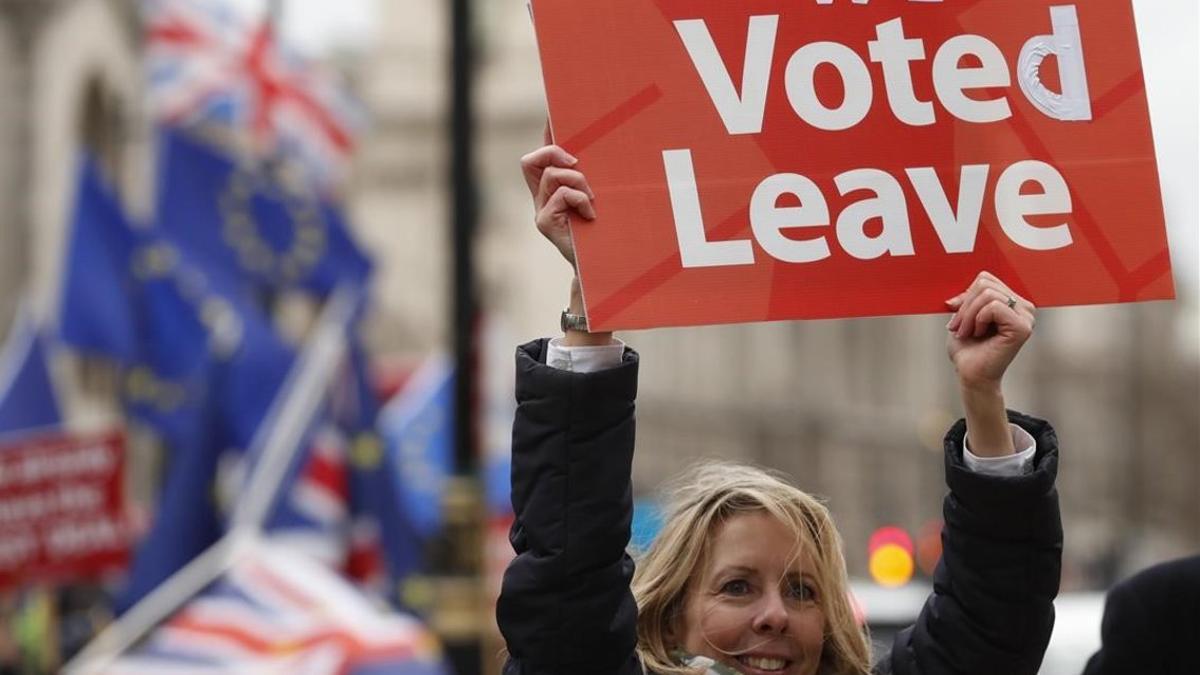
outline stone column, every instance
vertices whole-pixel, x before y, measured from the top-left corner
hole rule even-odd
[[[0,159],[0,196],[5,207],[0,217],[0,331],[7,332],[30,272],[32,212],[32,170],[36,118],[34,108],[34,56],[37,40],[52,15],[62,4],[59,0],[0,0],[0,49],[4,57],[0,62],[0,87],[4,88],[0,114],[0,138],[6,151]]]

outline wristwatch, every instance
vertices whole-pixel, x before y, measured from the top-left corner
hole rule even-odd
[[[563,310],[560,316],[560,327],[563,332],[574,331],[589,332],[587,319],[586,315],[571,314],[569,308]]]

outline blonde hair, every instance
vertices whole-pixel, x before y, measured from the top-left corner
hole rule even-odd
[[[639,561],[631,586],[638,606],[638,652],[647,673],[666,675],[693,675],[695,669],[680,666],[672,656],[672,637],[677,629],[691,581],[696,579],[709,551],[714,530],[734,515],[762,511],[772,516],[795,533],[797,548],[810,554],[815,569],[811,571],[819,587],[818,601],[825,616],[826,631],[821,660],[820,675],[868,675],[870,654],[866,633],[858,626],[848,596],[848,582],[841,540],[827,509],[818,500],[795,487],[777,473],[741,464],[710,461],[693,466],[669,486],[663,529]]]

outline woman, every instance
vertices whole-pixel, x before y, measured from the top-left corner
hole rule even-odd
[[[871,669],[868,642],[854,621],[840,539],[824,506],[785,481],[760,469],[728,464],[703,464],[678,482],[664,529],[637,567],[626,552],[632,511],[630,479],[638,355],[607,333],[591,333],[571,316],[583,313],[578,281],[573,281],[562,338],[525,344],[517,350],[517,416],[514,424],[512,494],[516,520],[509,537],[518,555],[506,572],[496,617],[509,647],[505,675],[732,673],[744,675],[1036,674],[1051,630],[1060,569],[1062,535],[1055,488],[1058,443],[1048,423],[1005,410],[1000,384],[1004,372],[1032,332],[1034,307],[990,274],[981,273],[963,293],[949,300],[948,351],[959,380],[966,417],[947,433],[944,556],[935,575],[934,590],[915,625],[898,636],[892,650]],[[593,194],[574,157],[549,144],[522,159],[522,167],[535,202],[537,226],[573,266],[574,253],[567,226],[571,215],[594,220]]]

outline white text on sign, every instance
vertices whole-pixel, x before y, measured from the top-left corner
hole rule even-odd
[[[885,170],[861,168],[839,173],[833,181],[842,196],[866,191],[870,196],[850,204],[832,221],[825,197],[813,181],[797,173],[779,173],[763,179],[750,198],[750,225],[757,243],[771,257],[790,263],[816,262],[832,255],[824,234],[797,240],[783,235],[783,229],[834,226],[838,243],[851,257],[867,260],[885,255],[914,256],[907,204],[900,182]],[[675,29],[729,135],[761,134],[775,50],[779,16],[763,14],[749,19],[741,86],[736,87],[703,19],[676,20]],[[795,50],[784,69],[784,90],[796,117],[816,129],[831,132],[849,130],[864,120],[874,105],[874,87],[867,63],[850,47],[836,42],[812,42]],[[1018,86],[1028,101],[1046,117],[1064,121],[1088,121],[1092,116],[1079,25],[1075,6],[1050,7],[1051,33],[1030,38],[1015,59]],[[1030,250],[1054,250],[1073,243],[1066,217],[1072,210],[1070,191],[1061,173],[1052,165],[1032,159],[1013,163],[998,172],[992,207],[1004,234],[1017,245]],[[995,43],[980,35],[958,35],[944,42],[934,53],[930,72],[940,107],[959,121],[981,124],[998,122],[1013,116],[1008,96],[968,96],[967,91],[1011,87],[1013,77],[1004,55]],[[749,240],[707,241],[690,149],[668,149],[662,153],[683,267],[701,267],[754,264],[754,252]],[[905,173],[946,253],[968,253],[974,250],[991,165],[962,165],[956,210],[932,167],[905,168]],[[937,123],[935,103],[918,99],[913,88],[911,64],[927,59],[924,40],[907,37],[900,17],[877,25],[875,39],[866,43],[871,62],[879,64],[890,111],[899,122],[913,127]],[[814,75],[821,65],[833,66],[843,83],[844,94],[839,105],[830,108],[817,95]],[[1058,59],[1062,92],[1050,91],[1040,79],[1040,66],[1049,55]],[[1049,226],[1034,226],[1028,216],[1062,214],[1065,222]],[[864,228],[873,218],[882,220],[882,232],[870,237]],[[780,196],[798,197],[801,206],[779,207]],[[972,57],[979,65],[962,66],[965,57]]]

